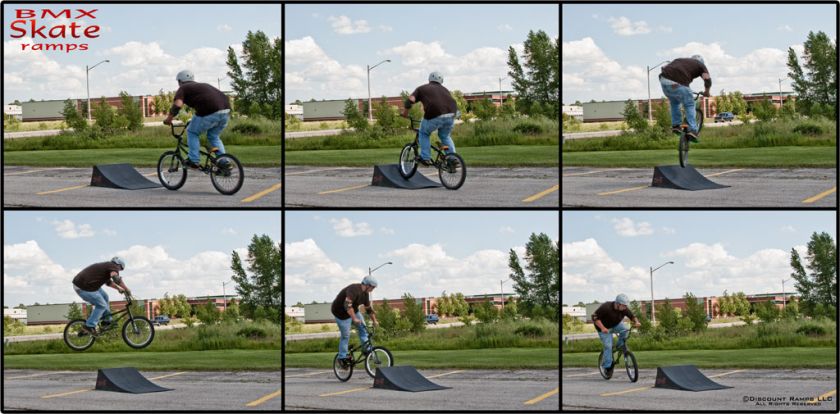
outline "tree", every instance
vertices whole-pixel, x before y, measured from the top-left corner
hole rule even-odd
[[[91,113],[95,121],[95,126],[103,130],[112,131],[117,124],[115,117],[116,117],[115,111],[107,102],[103,96],[98,102],[92,105]]]
[[[637,105],[633,100],[629,99],[625,102],[625,107],[622,113],[627,124],[638,133],[646,131],[649,125],[646,119],[639,113]]]
[[[414,333],[421,332],[425,327],[425,318],[422,305],[411,295],[406,292],[403,296],[404,311],[401,317],[405,318],[409,326],[409,330]]]
[[[485,324],[494,322],[498,319],[499,315],[497,310],[491,301],[484,301],[479,304],[475,309],[475,317],[481,322]]]
[[[200,321],[205,325],[210,325],[214,324],[220,320],[221,314],[214,302],[209,301],[201,305],[196,307],[196,318]]]
[[[772,120],[776,115],[776,109],[774,105],[770,103],[769,99],[764,99],[756,104],[753,108],[753,113],[758,120],[765,122]]]
[[[465,115],[468,111],[468,103],[465,98],[463,92],[459,90],[453,90],[451,94],[456,103],[458,111]]]
[[[347,99],[345,102],[345,106],[343,112],[348,125],[358,131],[365,131],[369,126],[368,120],[360,113],[357,102],[352,99]]]
[[[804,313],[813,316],[825,316],[835,320],[838,299],[837,294],[837,248],[835,242],[828,233],[813,233],[807,245],[807,254],[804,258],[808,261],[803,265],[803,261],[796,249],[791,248],[791,266],[793,270],[790,276],[796,280],[795,289],[801,294],[800,305]]]
[[[74,301],[70,305],[68,308],[68,314],[64,315],[67,320],[70,321],[78,319],[83,319],[85,318],[81,310],[81,306]]]
[[[513,46],[509,47],[507,63],[509,68],[508,76],[512,79],[512,86],[518,94],[517,106],[520,112],[532,115],[545,115],[556,119],[560,119],[559,56],[559,37],[553,42],[545,32],[541,30],[537,32],[530,31],[524,43],[523,61],[521,62]],[[538,112],[534,111],[533,105],[536,101],[541,103],[542,111]]]
[[[279,38],[271,40],[263,31],[253,32],[249,31],[242,45],[242,60],[241,64],[232,46],[228,48],[227,65],[229,69],[227,75],[231,80],[231,86],[236,95],[235,102],[236,108],[241,108],[241,112],[251,116],[261,115],[273,119],[281,119],[283,112],[281,95],[282,77],[282,61],[281,42]]]
[[[76,101],[69,99],[64,102],[64,107],[61,113],[63,115],[66,125],[77,132],[81,132],[88,128],[88,122],[78,113]]]
[[[373,115],[376,120],[376,124],[384,130],[384,131],[391,132],[395,131],[400,125],[399,110],[388,103],[387,99],[384,95],[379,102],[373,104]]]
[[[472,102],[472,113],[482,120],[489,120],[495,118],[496,114],[496,108],[490,99],[486,98]]]
[[[514,289],[519,296],[519,302],[520,310],[528,317],[544,316],[559,322],[560,316],[559,291],[559,276],[560,272],[559,243],[553,243],[548,235],[544,233],[531,235],[525,249],[525,267],[530,273],[525,273],[520,264],[520,259],[514,250],[510,249],[509,258],[510,278],[515,282]]]
[[[816,33],[810,31],[803,45],[804,52],[803,57],[804,69],[800,64],[798,56],[792,47],[788,49],[788,57],[787,64],[789,71],[788,76],[792,81],[792,87],[799,97],[800,108],[806,113],[810,115],[811,107],[815,104],[819,103],[828,108],[826,111],[831,118],[836,117],[837,93],[837,54],[836,45],[824,32],[820,31]]]
[[[656,122],[657,128],[661,130],[668,131],[671,129],[672,123],[669,104],[669,100],[663,100],[660,104],[656,106],[654,110],[653,117]]]
[[[241,299],[241,308],[243,315],[255,318],[257,310],[261,307],[267,319],[277,323],[282,323],[281,299],[282,295],[282,253],[280,244],[275,242],[267,235],[258,236],[254,234],[249,245],[246,259],[248,272],[246,272],[238,252],[233,251],[231,268],[233,272],[232,278],[236,284],[236,290]]]
[[[117,114],[125,118],[127,122],[127,130],[135,131],[143,127],[143,115],[141,110],[139,104],[135,102],[132,96],[125,91],[121,91],[119,94],[121,102],[121,107],[118,109]]]

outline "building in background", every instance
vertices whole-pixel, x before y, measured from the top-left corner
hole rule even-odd
[[[4,105],[4,115],[5,119],[15,119],[21,121],[22,119],[22,106],[18,105]]]
[[[580,121],[583,121],[583,117],[584,113],[583,106],[573,105],[562,105],[562,113],[572,117]]]
[[[294,117],[298,119],[303,120],[304,111],[302,105],[296,105],[293,104],[289,105],[285,105],[284,111],[286,115]]]
[[[345,117],[343,113],[345,105],[346,99],[342,100],[327,100],[303,102],[303,121],[309,121],[345,120]],[[464,98],[468,104],[471,102],[489,99],[494,106],[498,107],[504,102],[510,99],[516,99],[516,93],[512,91],[498,91],[494,92],[474,92],[464,93]],[[390,97],[385,97],[386,102],[402,111],[404,109],[402,96],[392,96]],[[367,114],[368,103],[367,98],[351,98],[357,106],[361,114]],[[372,98],[371,104],[374,105],[382,101],[382,96]]]

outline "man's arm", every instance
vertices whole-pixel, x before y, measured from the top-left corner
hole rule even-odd
[[[111,279],[107,285],[112,288],[121,292],[126,292],[130,295],[130,291],[125,284],[123,280],[120,276],[118,272],[112,271],[110,277],[111,275]]]
[[[701,76],[701,77],[704,81],[704,85],[705,89],[704,96],[709,97],[710,97],[710,91],[712,84],[711,78],[709,73],[708,72],[704,72]]]
[[[352,304],[352,300],[350,297],[346,297],[344,304],[345,311],[349,314],[351,318],[354,323],[358,324],[361,322],[357,316],[355,314]]]
[[[178,113],[184,104],[183,100],[179,98],[176,98],[173,103],[172,107],[170,109],[169,113],[163,123],[170,126],[173,119]]]

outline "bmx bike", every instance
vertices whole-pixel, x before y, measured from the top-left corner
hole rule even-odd
[[[213,187],[223,195],[233,195],[241,189],[244,181],[244,170],[239,160],[231,154],[217,154],[219,148],[201,148],[199,152],[203,162],[198,170],[210,176]],[[185,166],[188,150],[188,145],[184,143],[183,136],[190,122],[189,121],[181,125],[170,124],[171,133],[177,142],[175,150],[164,152],[159,159],[157,166],[157,174],[162,185],[169,190],[178,190],[185,184],[189,168]]]
[[[619,363],[621,356],[624,356],[624,363],[627,374],[631,382],[636,382],[638,379],[638,367],[635,356],[627,347],[627,341],[629,337],[631,329],[627,329],[628,336],[622,348],[618,349],[617,344],[619,334],[624,331],[612,334],[614,335],[612,352],[613,356],[613,360],[612,369]],[[604,352],[603,350],[599,353],[598,362],[598,368],[603,378],[609,380],[612,376],[612,371],[608,374],[603,367]]]
[[[83,351],[91,347],[97,339],[109,334],[120,326],[120,321],[125,320],[120,331],[122,338],[126,344],[135,349],[143,349],[152,343],[155,334],[154,327],[151,321],[145,317],[132,314],[131,307],[134,302],[134,298],[125,294],[126,304],[124,308],[111,314],[112,318],[110,324],[100,321],[96,334],[92,335],[85,328],[86,319],[73,319],[65,326],[63,338],[68,347],[76,351]]]
[[[680,137],[678,150],[679,154],[679,159],[681,167],[685,168],[688,163],[688,155],[690,143],[690,140],[687,135],[689,131],[689,126],[685,114],[684,114],[682,119]],[[703,117],[703,113],[699,105],[698,106],[700,96],[702,96],[704,92],[693,92],[695,99],[695,114],[698,132],[702,129],[704,120]]]
[[[385,347],[374,345],[373,341],[374,331],[370,329],[363,323],[357,326],[360,329],[364,329],[368,331],[368,340],[358,346],[353,346],[348,349],[348,360],[339,359],[339,354],[336,354],[334,358],[333,370],[335,375],[340,381],[345,382],[351,378],[355,365],[364,363],[365,369],[369,376],[374,378],[379,367],[392,367],[394,359],[392,353]],[[355,354],[358,350],[358,356]]]
[[[432,164],[438,171],[441,183],[446,188],[452,190],[457,190],[464,184],[466,176],[466,166],[462,157],[456,153],[447,154],[448,146],[443,146],[436,142],[430,146],[436,155],[432,158]],[[402,177],[409,180],[416,172],[420,160],[419,141],[419,121],[409,116],[409,129],[415,132],[415,138],[413,142],[405,145],[401,151],[399,165],[399,171]]]

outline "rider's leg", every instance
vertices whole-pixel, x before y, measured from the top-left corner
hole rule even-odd
[[[436,129],[431,121],[424,118],[421,122],[419,129],[419,137],[420,155],[421,159],[425,160],[429,160],[431,157],[431,147],[430,136]]]
[[[339,358],[346,358],[348,355],[349,342],[350,334],[350,328],[352,321],[351,317],[343,320],[336,318],[336,322],[338,326],[340,332],[339,351]]]
[[[107,296],[103,296],[104,291],[102,287],[100,290],[92,292],[86,291],[79,291],[79,296],[83,298],[87,302],[93,305],[94,307],[89,316],[86,322],[86,326],[89,328],[95,328],[105,312],[109,305],[108,306]]]
[[[602,366],[604,368],[610,368],[613,362],[612,357],[612,353],[613,337],[611,332],[605,333],[598,331],[599,338],[601,342],[604,355]]]
[[[455,117],[447,117],[443,118],[440,118],[440,126],[438,130],[438,134],[440,139],[443,146],[448,146],[447,153],[455,153],[455,147],[454,143],[451,138],[451,133],[454,126]]]
[[[610,331],[615,332],[619,332],[619,338],[616,345],[619,350],[624,345],[627,338],[629,334],[628,327],[624,323],[620,323]]]
[[[200,135],[205,132],[208,128],[206,125],[206,117],[202,117],[194,114],[187,129],[188,141],[188,158],[194,163],[198,164],[200,161],[200,155],[199,151],[200,147]]]
[[[104,311],[101,320],[104,321],[108,321],[109,324],[112,320],[112,315],[110,310],[110,306],[106,306],[105,308],[104,306]],[[100,288],[99,292],[104,299],[105,303],[109,303],[109,297],[106,291],[103,286],[103,288]]]
[[[359,334],[360,343],[365,344],[368,340],[368,333],[366,329],[362,326],[357,326],[358,336]],[[365,321],[364,317],[360,311],[358,314],[359,319],[361,320],[364,325]]]
[[[689,126],[689,131],[695,133],[695,136],[699,132],[696,117],[696,107],[693,94],[688,87],[683,86],[681,89],[683,104],[685,109],[686,115],[686,119]]]
[[[211,121],[211,125],[207,131],[208,142],[210,146],[218,148],[217,154],[224,154],[225,152],[224,145],[220,138],[220,135],[229,122],[229,113],[215,113],[206,117]]]
[[[682,122],[682,116],[680,109],[681,100],[677,92],[676,88],[680,85],[663,77],[660,81],[663,92],[668,99],[670,104],[670,109],[672,122],[672,126],[679,126]]]

